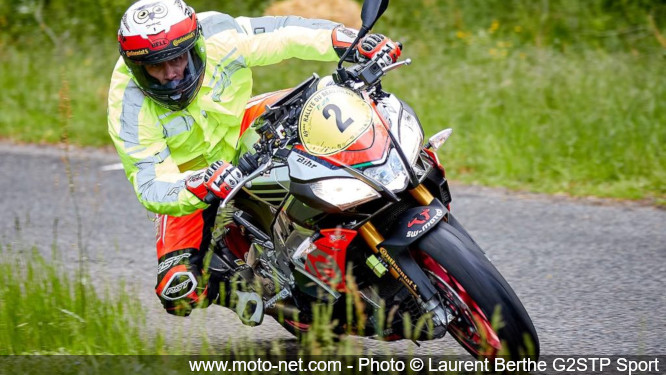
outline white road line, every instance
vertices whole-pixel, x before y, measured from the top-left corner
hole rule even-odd
[[[122,163],[115,163],[117,164],[112,164],[101,167],[102,172],[103,171],[107,171],[122,170],[123,168],[123,167]]]

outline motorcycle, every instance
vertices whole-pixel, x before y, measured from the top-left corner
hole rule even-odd
[[[262,96],[247,111],[239,144],[241,152],[235,164],[248,173],[222,203],[223,207],[233,205],[232,219],[222,240],[236,263],[246,267],[240,275],[260,293],[238,292],[237,310],[244,324],[259,325],[265,314],[274,317],[285,329],[298,336],[311,330],[316,303],[330,304],[336,332],[357,334],[387,340],[429,340],[443,338],[448,331],[475,358],[509,355],[513,358],[539,358],[539,343],[533,323],[515,293],[450,210],[451,196],[444,169],[435,153],[452,133],[450,128],[433,135],[423,146],[424,133],[415,111],[397,96],[382,89],[382,78],[389,72],[412,63],[407,59],[382,68],[373,60],[344,68],[343,61],[384,12],[389,0],[365,0],[362,11],[363,26],[332,76],[320,78],[315,74],[295,88]],[[363,302],[352,307],[358,314],[348,314],[348,297]],[[426,321],[427,330],[416,327],[418,320]]]

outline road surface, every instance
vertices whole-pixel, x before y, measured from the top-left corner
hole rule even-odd
[[[632,203],[574,199],[531,194],[510,193],[502,190],[457,185],[452,186],[454,213],[475,238],[520,297],[533,320],[541,342],[542,354],[663,354],[666,347],[666,210]],[[20,146],[0,142],[2,206],[0,228],[0,244],[21,250],[34,246],[48,256],[55,243],[65,263],[74,269],[82,247],[95,285],[99,287],[120,285],[116,281],[123,279],[148,312],[148,331],[162,330],[179,340],[189,337],[194,352],[205,331],[212,345],[222,345],[230,339],[251,338],[269,346],[278,340],[293,348],[297,345],[288,333],[269,318],[258,328],[243,327],[233,313],[217,306],[197,311],[187,320],[165,314],[154,293],[156,258],[154,247],[155,232],[150,217],[138,202],[122,170],[118,169],[118,157],[113,151],[78,149],[68,152],[69,164],[64,149],[50,146]],[[383,343],[361,339],[370,352],[388,350],[401,353],[438,354],[463,353],[453,338],[423,343],[419,349],[411,342]],[[74,180],[73,192],[68,185],[68,164]]]

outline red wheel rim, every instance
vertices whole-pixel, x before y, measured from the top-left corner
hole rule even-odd
[[[421,263],[428,272],[434,277],[435,286],[446,295],[449,291],[455,294],[454,298],[447,298],[448,302],[453,303],[459,314],[462,313],[462,319],[457,319],[451,322],[448,327],[449,332],[458,339],[460,343],[477,356],[488,357],[493,357],[497,355],[502,348],[501,340],[493,328],[491,323],[487,316],[459,282],[453,276],[449,274],[445,268],[428,255],[420,252]],[[463,303],[455,303],[454,299],[457,299]]]

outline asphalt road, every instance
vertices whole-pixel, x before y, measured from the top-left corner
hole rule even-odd
[[[463,186],[453,184],[453,211],[474,237],[518,294],[532,318],[539,334],[543,354],[666,354],[666,211],[639,204],[509,193],[502,190]],[[119,160],[113,151],[77,150],[69,152],[74,186],[70,190],[64,150],[52,147],[20,146],[0,142],[0,186],[2,194],[0,209],[0,244],[19,250],[35,246],[47,256],[55,243],[68,267],[75,268],[81,244],[96,287],[115,286],[121,278],[148,311],[148,331],[161,330],[174,340],[191,339],[194,352],[203,334],[216,346],[244,337],[270,345],[279,340],[293,347],[296,343],[287,332],[269,318],[261,327],[244,327],[233,313],[217,306],[197,311],[188,319],[168,316],[154,294],[156,259],[153,245],[155,234],[150,217],[138,202],[122,170],[112,168]],[[426,354],[462,353],[453,339],[425,343],[419,348],[410,342],[383,343],[362,339],[370,351],[388,350]]]

